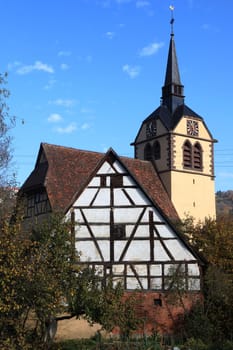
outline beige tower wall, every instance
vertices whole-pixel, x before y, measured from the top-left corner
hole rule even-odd
[[[144,123],[141,128],[137,138],[136,153],[136,157],[140,159],[144,159],[144,148],[149,142],[152,148],[156,141],[160,142],[161,155],[160,159],[154,160],[158,172],[172,202],[175,207],[180,218],[184,218],[187,215],[193,216],[197,222],[199,220],[203,221],[207,217],[215,218],[216,214],[215,193],[213,154],[213,143],[215,142],[202,119],[191,116],[183,116],[173,130],[169,132],[167,130],[159,119],[157,121],[157,131],[156,136],[150,139],[146,139],[146,124]],[[198,143],[201,148],[202,154],[202,165],[201,169],[190,168],[184,167],[183,151],[184,145],[187,139],[193,148]],[[187,119],[195,120],[198,124],[198,135],[189,135],[187,132]]]
[[[171,177],[171,184],[172,188],[171,195],[171,199],[181,219],[185,218],[186,214],[194,217],[196,221],[203,221],[206,217],[215,218],[216,214],[215,197],[215,186],[214,181],[211,177],[194,174],[186,173],[172,172]]]

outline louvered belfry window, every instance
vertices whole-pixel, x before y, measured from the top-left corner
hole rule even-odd
[[[152,160],[152,148],[150,144],[148,143],[147,143],[144,150],[144,159],[147,160]]]
[[[196,169],[202,169],[202,151],[201,147],[199,143],[196,143],[193,148],[193,167]]]
[[[154,159],[156,160],[160,159],[161,155],[160,143],[157,141],[156,140],[153,146],[153,151]]]
[[[183,150],[183,166],[186,168],[191,168],[192,166],[192,146],[189,141],[187,141],[184,143]]]

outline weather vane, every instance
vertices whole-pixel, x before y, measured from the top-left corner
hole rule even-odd
[[[170,5],[169,8],[171,11],[171,18],[170,22],[171,26],[171,35],[174,35],[173,28],[174,18],[173,14],[175,7],[172,5]]]

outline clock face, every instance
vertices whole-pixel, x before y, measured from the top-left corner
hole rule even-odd
[[[155,136],[157,131],[156,122],[155,120],[152,120],[148,122],[146,126],[146,135],[148,138],[151,137]]]
[[[199,132],[198,122],[193,120],[187,120],[187,134],[193,136],[198,136]]]

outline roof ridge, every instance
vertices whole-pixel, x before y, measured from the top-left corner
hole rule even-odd
[[[44,147],[51,147],[58,148],[66,150],[70,150],[83,152],[95,154],[103,155],[107,152],[94,151],[83,149],[81,149],[69,146],[65,146],[61,145],[53,144],[43,142],[40,144]]]

